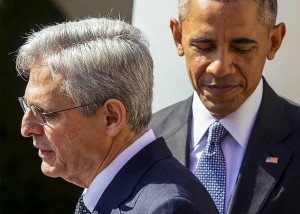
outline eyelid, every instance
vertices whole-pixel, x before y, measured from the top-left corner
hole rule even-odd
[[[208,41],[194,41],[196,42],[191,42],[190,45],[191,47],[195,47],[200,50],[210,50],[216,47],[216,44],[214,42]]]
[[[247,51],[245,50],[249,50],[253,48],[253,46],[238,46],[234,45],[230,47],[234,49],[244,50]]]
[[[49,112],[37,106],[31,106],[34,107],[42,114],[45,115],[51,115],[51,112]]]
[[[257,48],[256,47],[256,46],[252,44],[247,44],[249,45],[244,44],[246,45],[231,45],[231,49],[233,49],[235,51],[243,53],[247,53],[252,51]]]
[[[211,40],[191,40],[190,43],[192,45],[215,45],[215,42]]]
[[[255,43],[231,43],[231,46],[242,47],[252,47],[256,45]]]
[[[46,116],[51,116],[59,113],[55,112],[47,112],[45,111],[41,113]]]
[[[27,107],[27,108],[31,109],[32,107],[36,109],[42,114],[47,113],[45,114],[49,113],[40,107],[35,105],[29,105],[27,101],[24,97],[22,97],[24,102]]]

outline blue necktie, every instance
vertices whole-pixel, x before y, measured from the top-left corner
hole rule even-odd
[[[76,206],[75,213],[76,214],[90,214],[92,213],[88,210],[83,201],[83,196],[81,196]]]
[[[226,164],[223,152],[222,151],[220,143],[227,133],[226,129],[217,121],[209,127],[208,134],[207,145],[200,158],[196,169],[195,174],[205,187],[211,196],[220,213],[222,214],[225,213],[225,205],[226,183]]]

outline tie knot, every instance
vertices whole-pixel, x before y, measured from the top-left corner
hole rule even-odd
[[[219,121],[218,121],[214,122],[214,123],[210,125],[209,129],[208,138],[208,142],[212,142],[217,143],[221,142],[224,137],[225,137],[228,132],[227,131],[222,125]]]

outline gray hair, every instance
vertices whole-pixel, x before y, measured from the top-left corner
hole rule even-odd
[[[259,7],[258,16],[259,20],[270,29],[276,24],[277,12],[277,0],[252,0],[259,3]],[[192,0],[179,0],[178,8],[179,12],[179,18],[180,22],[188,18],[189,6]],[[237,0],[214,0],[212,1],[226,2],[235,1]]]
[[[153,61],[149,49],[149,44],[146,38],[140,30],[121,20],[114,20],[107,18],[87,18],[87,19],[70,22],[66,22],[51,26],[45,27],[38,32],[34,32],[29,35],[25,44],[19,49],[16,60],[16,67],[19,74],[23,77],[29,77],[31,68],[36,62],[41,62],[51,70],[53,77],[57,74],[61,74],[65,79],[60,89],[72,98],[76,105],[93,104],[82,108],[82,114],[87,117],[92,116],[96,113],[97,109],[103,105],[107,100],[112,98],[120,100],[125,106],[129,123],[133,132],[137,133],[146,127],[150,120],[152,114],[151,109],[153,93]]]

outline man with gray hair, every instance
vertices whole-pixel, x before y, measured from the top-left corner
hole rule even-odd
[[[150,126],[157,136],[163,136],[173,155],[194,173],[208,190],[220,213],[240,214],[269,213],[299,213],[300,209],[300,106],[277,95],[269,85],[262,75],[266,60],[273,60],[284,38],[286,29],[284,23],[276,23],[277,7],[277,0],[179,0],[179,20],[171,19],[170,26],[178,55],[185,57],[188,75],[194,90],[193,95],[185,100],[170,106],[154,114]]]
[[[83,20],[68,22],[47,27],[31,34],[24,45],[20,48],[16,60],[16,66],[19,74],[24,78],[29,78],[24,97],[20,97],[19,101],[24,112],[21,129],[23,137],[33,137],[33,146],[38,149],[38,154],[42,160],[41,169],[46,176],[53,177],[59,177],[85,189],[78,202],[75,213],[211,213],[218,213],[208,193],[195,176],[174,158],[162,138],[156,139],[151,129],[147,129],[151,116],[151,110],[153,79],[153,64],[148,47],[148,43],[141,31],[122,21],[103,18],[88,18]]]

